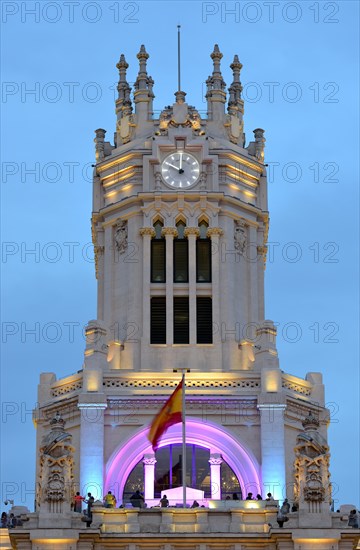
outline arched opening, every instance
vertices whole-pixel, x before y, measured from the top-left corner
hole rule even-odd
[[[154,467],[154,499],[161,499],[161,491],[178,487],[182,485],[182,443],[175,443],[164,446],[156,451],[155,456],[156,463]],[[204,498],[211,498],[211,469],[209,461],[211,456],[210,449],[196,444],[186,444],[186,486],[196,489],[204,491]],[[144,475],[145,477],[143,461],[141,459],[130,473],[126,481],[123,494],[123,502],[128,503],[132,494],[137,490],[144,493],[145,482]],[[240,498],[242,498],[241,485],[231,467],[224,460],[221,464],[221,494],[222,498],[231,497],[235,491]]]
[[[223,427],[208,421],[204,422],[198,419],[188,418],[186,422],[186,439],[187,445],[195,445],[208,450],[213,454],[218,454],[229,467],[238,481],[242,495],[246,494],[250,491],[256,494],[260,492],[261,483],[260,474],[260,467],[254,455],[237,439]],[[152,449],[147,437],[149,426],[139,430],[116,448],[106,464],[105,485],[104,491],[113,490],[120,501],[122,500],[126,483],[133,470],[137,467],[137,473],[139,474],[139,484],[143,478],[142,467],[142,460],[145,455],[152,454]],[[163,436],[159,450],[167,446],[180,444],[182,440],[181,424],[175,424]],[[232,472],[222,479],[222,490],[231,493],[237,490],[231,491],[232,483]]]

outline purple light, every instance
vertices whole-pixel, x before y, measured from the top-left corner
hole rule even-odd
[[[232,469],[239,480],[244,495],[249,491],[260,492],[261,484],[260,467],[254,455],[222,427],[207,421],[206,423],[193,418],[187,418],[186,425],[186,443],[194,444],[211,449],[209,453],[219,453]],[[128,477],[132,470],[145,454],[152,453],[151,445],[147,437],[149,426],[141,429],[113,452],[106,465],[105,472],[105,492],[116,486],[119,490],[119,497],[121,498]],[[165,447],[170,444],[181,443],[182,439],[182,426],[180,423],[171,427],[163,436],[159,448]]]

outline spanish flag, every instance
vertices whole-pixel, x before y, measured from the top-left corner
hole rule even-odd
[[[183,378],[161,409],[152,422],[149,432],[148,437],[152,445],[154,452],[157,450],[160,439],[164,432],[171,426],[182,421],[182,404],[183,382]]]

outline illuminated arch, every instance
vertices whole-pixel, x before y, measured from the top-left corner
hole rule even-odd
[[[209,448],[211,453],[220,453],[224,460],[232,469],[240,482],[243,495],[250,491],[255,494],[260,492],[261,484],[260,467],[254,455],[229,432],[223,427],[211,422],[206,422],[193,418],[187,418],[186,425],[186,443],[194,444]],[[144,455],[152,452],[152,448],[147,438],[149,426],[139,430],[123,443],[117,447],[110,457],[105,468],[105,493],[116,485],[119,495],[122,495],[128,477],[133,469]],[[180,423],[171,427],[163,436],[159,448],[172,444],[181,443],[182,439],[182,427]]]

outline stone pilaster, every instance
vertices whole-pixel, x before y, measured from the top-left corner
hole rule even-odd
[[[212,291],[212,306],[213,326],[218,326],[219,328],[221,323],[220,316],[220,260],[221,256],[220,249],[220,237],[223,233],[223,230],[219,227],[212,227],[207,230],[207,235],[211,240],[211,257]]]
[[[189,246],[189,255],[188,259],[189,265],[189,331],[190,337],[189,344],[196,344],[197,338],[196,311],[196,241],[200,234],[200,231],[198,227],[187,227],[184,232],[184,236],[188,238]]]
[[[275,500],[282,500],[286,495],[285,455],[284,415],[286,404],[273,402],[260,404],[258,406],[261,418],[261,453],[262,475],[262,493],[271,492]]]
[[[151,261],[151,240],[155,235],[155,230],[151,227],[147,227],[140,229],[140,234],[143,238],[143,286],[142,284],[143,292],[143,321],[142,334],[145,341],[148,345],[150,342],[150,285]]]
[[[96,500],[102,498],[103,492],[104,447],[104,412],[107,406],[105,395],[97,392],[90,394],[81,394],[79,397],[78,409],[79,407],[81,415],[80,432],[80,490],[81,494],[86,495],[90,491]]]
[[[177,235],[177,229],[173,227],[166,227],[162,229],[162,233],[165,237],[166,245],[166,302],[167,306],[166,311],[166,342],[169,346],[173,344],[173,243],[174,239]]]
[[[157,461],[154,454],[146,454],[143,459],[144,469],[144,483],[145,493],[144,495],[145,501],[152,499],[154,499],[154,494],[155,472],[155,465]]]
[[[223,461],[219,454],[211,454],[209,461],[210,467],[211,489],[211,499],[221,500],[221,465]]]

